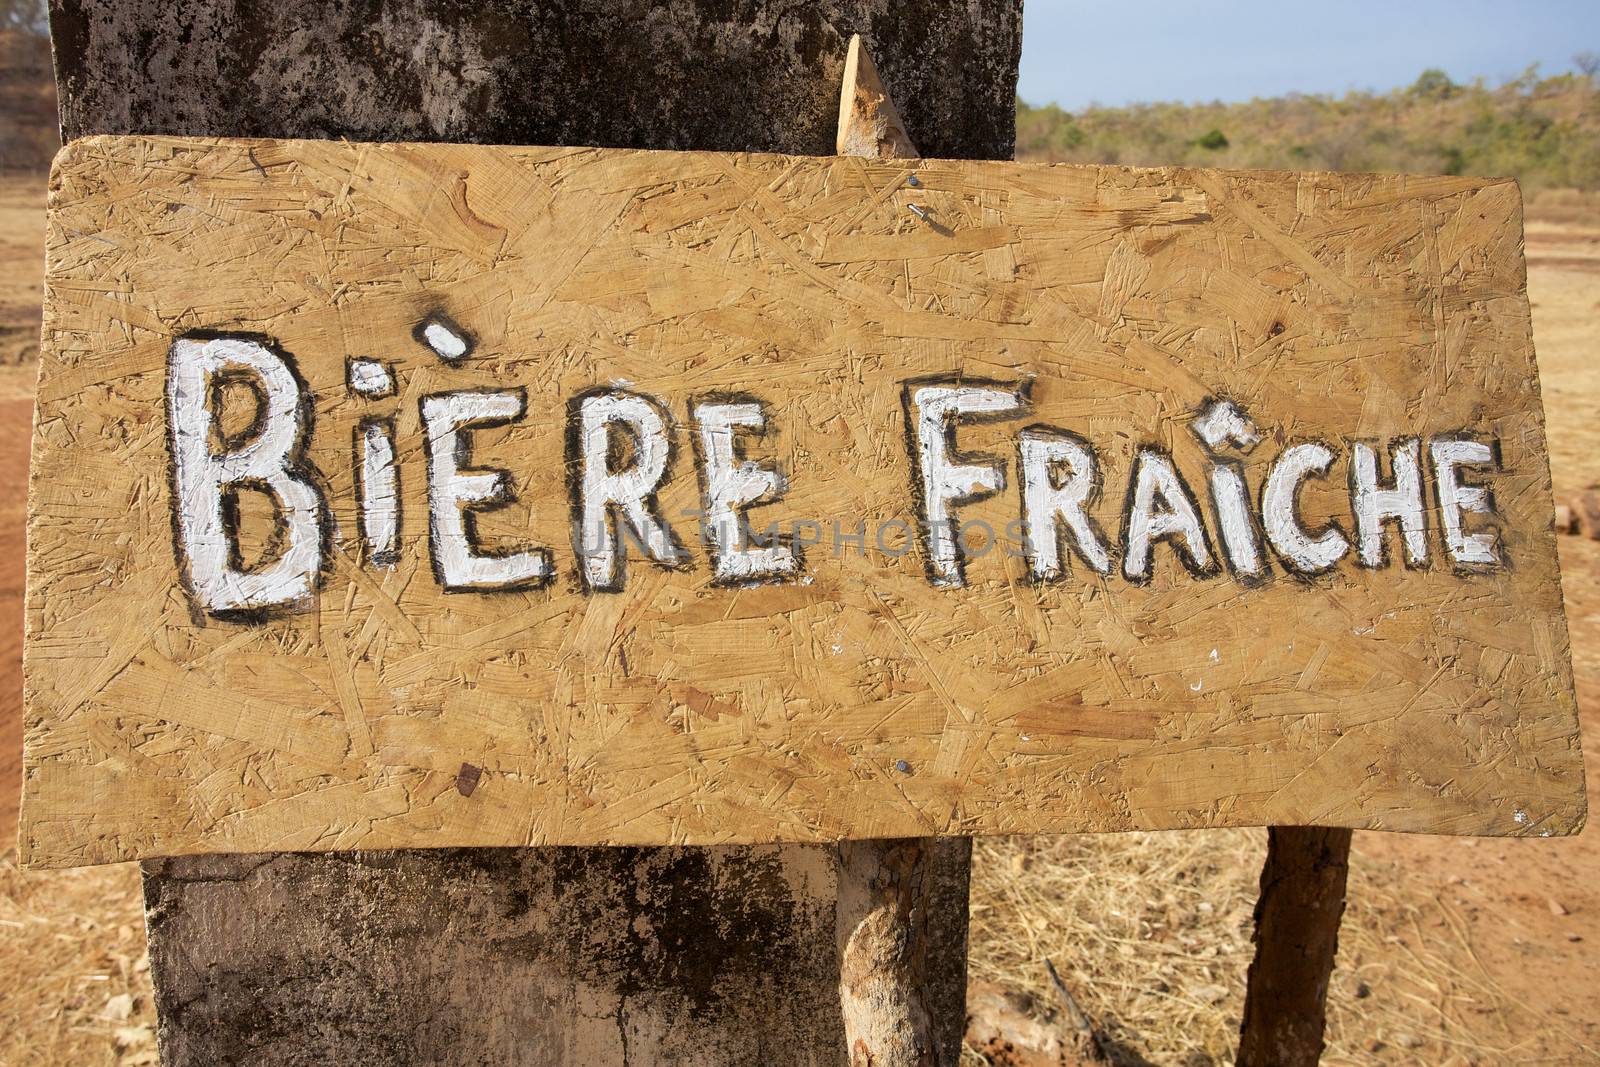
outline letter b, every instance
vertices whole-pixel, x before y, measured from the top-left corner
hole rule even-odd
[[[323,502],[317,490],[296,466],[308,429],[301,386],[284,358],[258,339],[245,335],[177,339],[169,351],[166,396],[178,564],[191,594],[203,610],[218,615],[308,604],[317,586],[324,549]],[[247,569],[239,562],[236,497],[244,490],[256,490],[275,499],[278,530],[270,542],[278,549],[273,557]],[[221,413],[210,403],[223,376],[244,380],[257,396],[256,420],[244,439],[213,446]]]

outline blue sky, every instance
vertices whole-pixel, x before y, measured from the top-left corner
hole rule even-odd
[[[1518,75],[1530,63],[1539,62],[1545,75],[1572,69],[1571,56],[1584,50],[1600,53],[1600,0],[1278,0],[1125,0],[1026,0],[1019,94],[1032,105],[1054,101],[1070,111],[1094,101],[1114,105],[1138,101],[1236,101],[1294,91],[1337,94],[1353,88],[1382,90],[1410,84],[1424,68],[1439,67],[1461,82],[1482,74],[1494,83]]]

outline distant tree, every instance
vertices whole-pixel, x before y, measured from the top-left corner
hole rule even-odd
[[[1594,51],[1586,50],[1575,54],[1572,60],[1576,68],[1587,78],[1593,81],[1600,72],[1600,54]]]
[[[0,0],[0,30],[20,31],[33,34],[43,35],[48,32],[46,0]]]
[[[1522,93],[1531,93],[1537,90],[1540,81],[1539,74],[1540,64],[1536,62],[1527,66],[1520,77],[1507,84]]]
[[[1193,146],[1208,150],[1216,151],[1229,147],[1230,141],[1220,129],[1214,128],[1189,143]]]
[[[1407,91],[1414,97],[1437,99],[1446,99],[1456,94],[1458,87],[1444,70],[1436,68],[1429,68],[1423,72]]]

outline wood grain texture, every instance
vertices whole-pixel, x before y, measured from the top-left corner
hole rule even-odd
[[[53,175],[47,313],[30,511],[23,856],[38,866],[182,853],[550,843],[687,843],[1278,824],[1489,834],[1569,834],[1583,822],[1582,774],[1521,252],[1521,196],[1511,182],[556,149],[125,138],[88,138],[65,149]],[[787,496],[754,517],[876,525],[915,516],[900,384],[929,374],[1033,383],[1025,420],[961,426],[960,450],[1010,456],[1023,421],[1080,433],[1097,447],[1107,489],[1094,514],[1114,534],[1136,450],[1164,447],[1204,500],[1207,461],[1188,425],[1209,397],[1233,397],[1267,438],[1242,464],[1253,494],[1285,442],[1321,439],[1340,457],[1329,481],[1307,482],[1306,514],[1351,525],[1344,465],[1354,443],[1470,432],[1499,441],[1498,503],[1505,567],[1469,575],[1443,564],[1439,511],[1430,492],[1430,567],[1363,569],[1349,559],[1318,579],[1195,577],[1161,544],[1145,585],[1075,567],[1059,584],[1028,583],[1022,560],[994,552],[968,562],[966,588],[932,588],[919,555],[813,546],[801,582],[749,589],[716,588],[698,545],[680,571],[632,563],[623,593],[584,594],[577,585],[566,501],[564,406],[583,389],[620,382],[657,398],[680,424],[694,395],[742,390],[766,402],[774,429],[756,450],[790,474]],[[196,616],[175,566],[163,397],[167,351],[193,330],[244,330],[274,338],[316,395],[309,459],[332,502],[338,532],[313,610],[249,625]],[[419,397],[462,388],[526,388],[529,414],[507,427],[474,433],[474,462],[509,469],[518,501],[479,524],[490,542],[551,546],[558,579],[544,590],[447,594],[429,573]],[[402,559],[392,571],[366,566],[358,545],[351,440],[359,419],[393,414],[400,461]],[[412,337],[425,316],[441,311],[477,337],[469,359],[447,366]],[[390,360],[399,380],[393,401],[362,400],[343,386],[347,355]],[[685,428],[661,504],[674,517],[699,501]],[[962,510],[1000,530],[1019,509],[1014,475],[1004,492]]]

